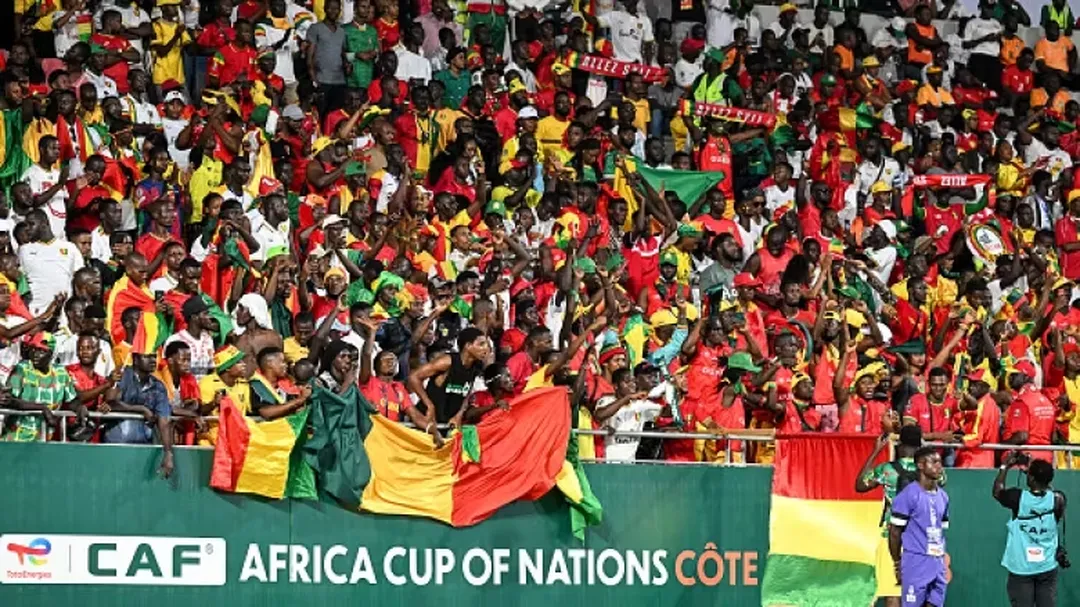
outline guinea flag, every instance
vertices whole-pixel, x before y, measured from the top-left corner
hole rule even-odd
[[[881,489],[861,494],[854,492],[855,481],[862,466],[874,448],[876,436],[850,434],[793,434],[777,439],[770,513],[770,548],[762,588],[762,606],[798,606],[867,607],[874,599],[877,588],[875,569],[882,540],[881,524],[883,503]]]
[[[512,399],[508,410],[495,409],[473,428],[454,435],[436,450],[430,435],[376,415],[371,416],[371,428],[363,442],[370,466],[370,477],[361,496],[360,509],[374,513],[430,517],[456,527],[473,525],[486,519],[500,508],[516,500],[537,500],[557,485],[574,505],[587,498],[575,469],[566,459],[571,425],[568,392],[562,387],[535,389]]]
[[[154,296],[146,285],[138,286],[131,282],[128,276],[124,274],[114,285],[108,295],[106,303],[106,324],[114,343],[120,343],[127,340],[127,336],[122,324],[122,316],[124,311],[133,307],[154,318],[145,320],[153,325],[147,328],[151,331],[148,338],[152,347],[156,350],[172,332],[172,322],[162,314],[157,312]]]
[[[304,408],[286,417],[262,423],[244,415],[227,396],[221,402],[217,441],[215,446],[210,486],[218,490],[237,493],[250,493],[277,499],[285,497],[312,498],[316,497],[313,473],[304,462],[297,446],[308,418],[308,407]]]

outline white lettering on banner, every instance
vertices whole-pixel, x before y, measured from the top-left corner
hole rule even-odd
[[[402,547],[394,547],[387,551],[384,560],[384,575],[391,585],[399,586],[404,585],[408,582],[406,576],[394,574],[393,568],[393,560],[397,557],[407,555],[407,550]]]
[[[41,533],[37,534],[0,534],[0,583],[11,584],[154,585],[167,586],[223,586],[227,581],[226,541],[221,538],[70,535]]]

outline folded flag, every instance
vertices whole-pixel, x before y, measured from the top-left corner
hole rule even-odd
[[[881,531],[882,497],[880,490],[861,494],[854,492],[855,480],[864,461],[874,449],[875,437],[858,435],[812,435],[794,434],[777,440],[770,515],[770,547],[762,588],[762,606],[798,606],[865,607],[873,602],[877,587],[875,568],[879,546],[883,540]]]
[[[298,443],[302,444],[303,431],[309,414],[307,407],[286,417],[267,422],[259,422],[245,416],[226,395],[221,402],[217,441],[215,446],[210,486],[218,490],[237,493],[250,493],[276,499],[287,497],[312,499],[316,497],[314,475],[299,456]]]

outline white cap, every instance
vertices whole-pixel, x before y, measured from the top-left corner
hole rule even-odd
[[[183,94],[178,90],[174,90],[167,93],[164,98],[164,103],[169,103],[173,101],[179,101],[186,104],[186,100]]]
[[[323,220],[321,225],[323,229],[325,229],[331,226],[346,221],[340,216],[335,214],[331,214],[326,216]]]
[[[531,106],[526,106],[519,110],[517,117],[519,119],[535,119],[539,118],[536,108],[530,105]]]
[[[895,240],[897,235],[897,228],[894,222],[890,220],[885,220],[878,222],[878,226],[885,234],[887,238],[891,241]]]
[[[902,17],[897,16],[891,19],[890,23],[890,27],[895,30],[905,30],[907,25],[907,21]]]

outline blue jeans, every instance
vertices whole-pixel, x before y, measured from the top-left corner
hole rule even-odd
[[[670,124],[671,117],[668,111],[660,108],[654,108],[651,113],[650,129],[649,136],[655,138],[660,138],[669,133],[670,129]]]
[[[113,426],[106,431],[104,437],[104,443],[137,444],[147,444],[152,442],[153,434],[150,428],[146,422],[139,420],[123,420]]]

